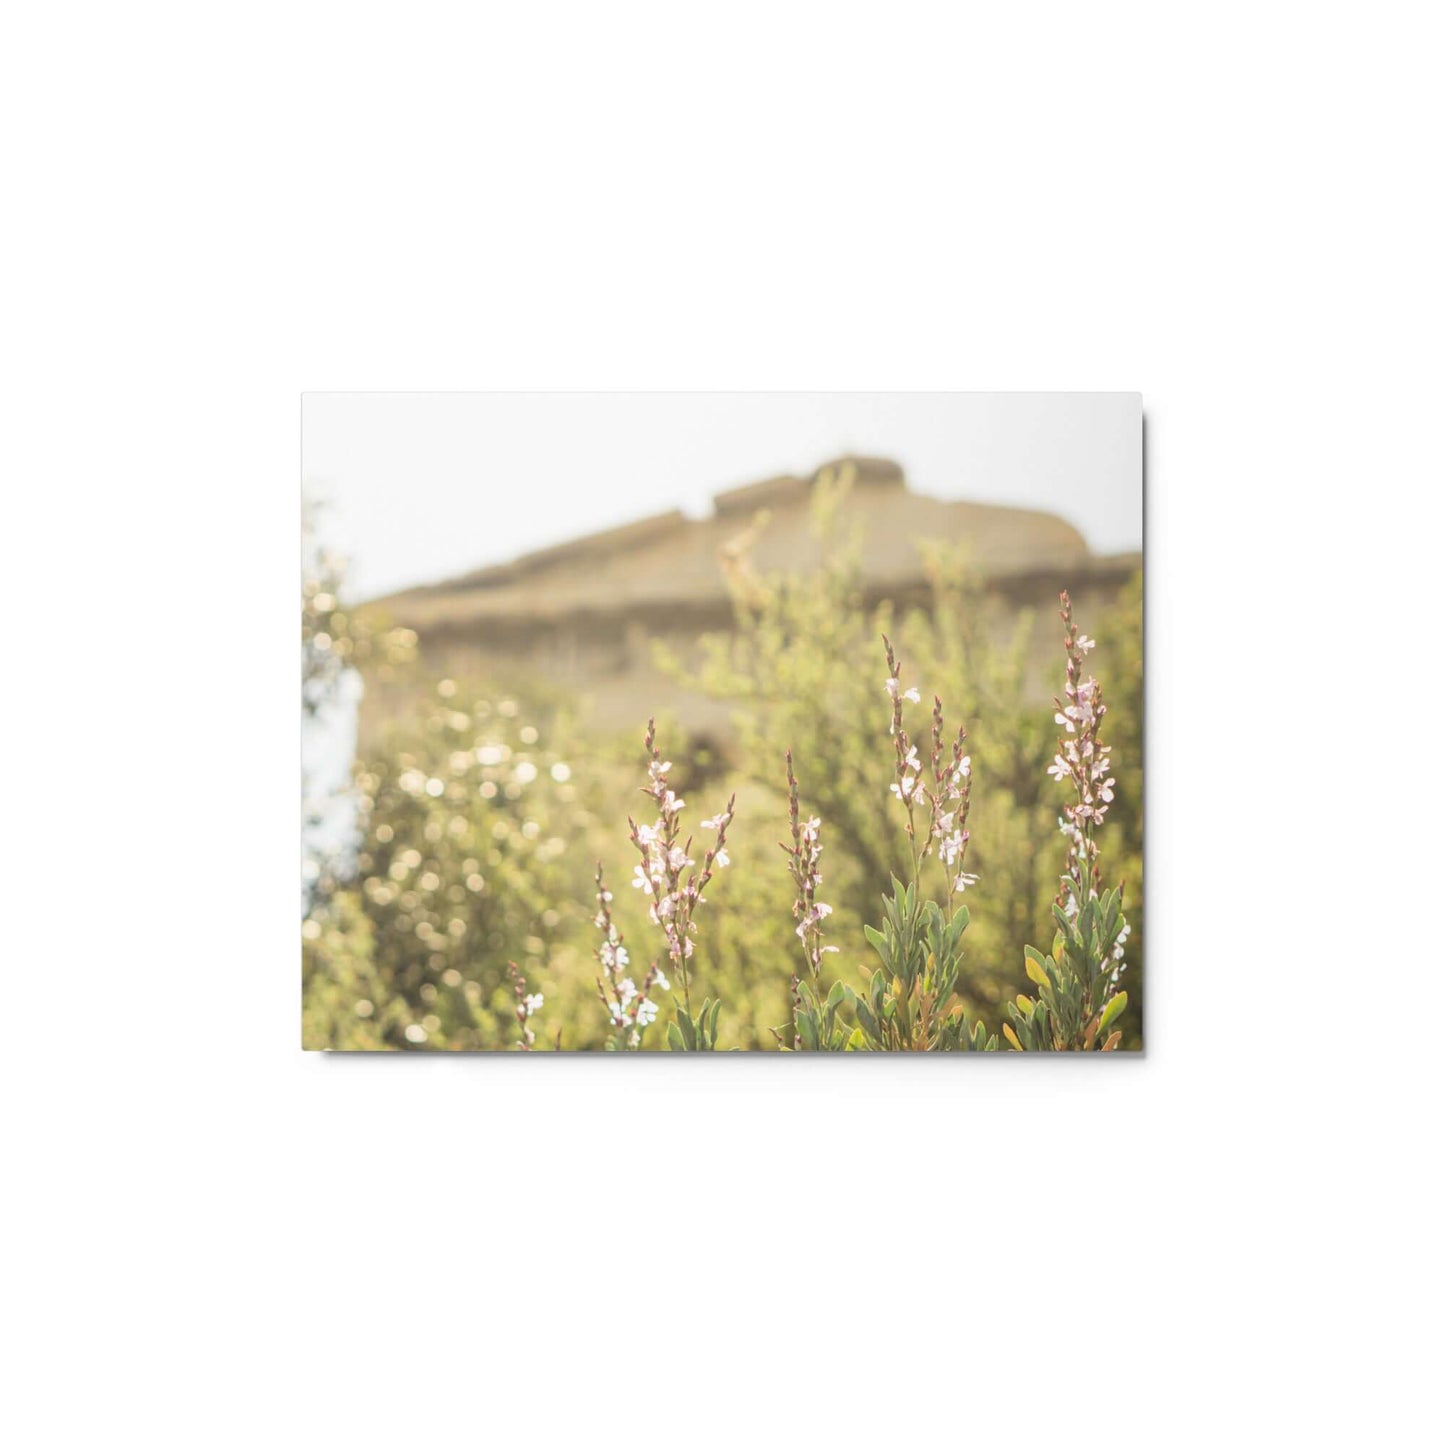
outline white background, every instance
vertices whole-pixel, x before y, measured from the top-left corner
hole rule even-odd
[[[567,1439],[584,1430],[640,1439],[1423,1439],[1439,1430],[1439,900],[1440,38],[1428,5],[795,6],[30,6],[9,11],[0,52],[4,161],[5,794],[3,1383],[0,1418],[12,1440]],[[305,388],[1140,389],[1149,448],[1150,1010],[1146,1060],[818,1062],[304,1057],[297,1044],[295,641],[299,395]]]

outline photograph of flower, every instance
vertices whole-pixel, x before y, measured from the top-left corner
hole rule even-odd
[[[1143,1048],[1143,420],[1138,394],[312,394],[302,401],[302,1042],[305,1049],[446,1051],[1137,1052]]]

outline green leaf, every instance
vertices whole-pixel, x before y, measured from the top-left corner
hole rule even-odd
[[[884,934],[868,925],[864,925],[864,934],[866,939],[875,950],[886,965],[890,961],[890,950],[887,939]]]
[[[1122,991],[1109,1000],[1104,1009],[1100,1019],[1098,1033],[1107,1034],[1109,1027],[1119,1016],[1127,1005],[1128,996],[1126,991]]]
[[[693,1020],[679,1002],[676,1020],[688,1049],[697,1050],[697,1040],[696,1027]]]
[[[817,1051],[819,1044],[819,1036],[813,1015],[806,1013],[799,1013],[797,1020],[799,1033],[807,1049]]]

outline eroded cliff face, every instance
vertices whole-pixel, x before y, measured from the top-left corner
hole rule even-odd
[[[1084,616],[1091,603],[1110,600],[1139,564],[1139,554],[1095,557],[1078,531],[1056,516],[1009,507],[937,500],[909,490],[901,468],[885,460],[842,457],[807,477],[782,476],[721,493],[704,520],[671,511],[427,587],[415,588],[367,604],[367,611],[417,632],[420,666],[406,683],[369,678],[361,712],[361,745],[437,676],[506,682],[531,675],[586,701],[599,728],[631,729],[651,712],[673,710],[684,724],[727,741],[728,706],[683,689],[656,668],[652,652],[658,639],[683,658],[695,657],[701,635],[731,629],[733,615],[728,573],[743,567],[761,575],[817,572],[823,565],[825,544],[816,525],[814,504],[820,485],[836,495],[835,536],[857,542],[866,597],[926,605],[928,594],[920,543],[965,544],[973,569],[1003,603],[1004,622],[1027,606],[1038,609],[1039,696],[1048,696],[1043,661],[1057,642],[1053,614],[1060,588],[1069,588]]]

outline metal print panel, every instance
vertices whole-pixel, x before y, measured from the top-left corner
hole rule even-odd
[[[1137,394],[336,394],[303,399],[302,754],[302,1039],[305,1049],[447,1051],[1119,1052],[1143,1048],[1142,408]]]

